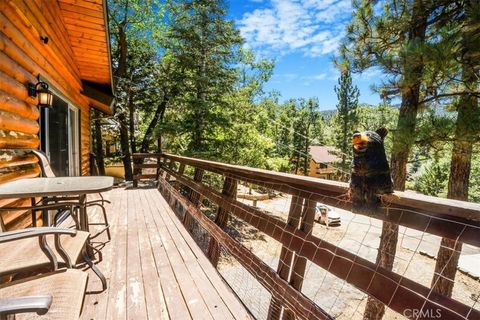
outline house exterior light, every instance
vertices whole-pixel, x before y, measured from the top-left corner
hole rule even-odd
[[[38,106],[41,107],[47,108],[51,108],[53,103],[53,95],[50,90],[49,92],[49,88],[48,84],[42,81],[38,81],[36,85],[29,83],[28,86],[28,92],[30,97],[38,97]]]

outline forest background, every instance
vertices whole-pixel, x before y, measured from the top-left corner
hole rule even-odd
[[[354,2],[354,11],[344,40],[334,62],[341,74],[335,90],[339,99],[336,110],[320,111],[317,96],[280,102],[280,93],[263,91],[264,84],[272,77],[275,61],[258,57],[243,46],[244,42],[233,21],[227,19],[228,5],[222,1],[207,0],[200,1],[110,0],[109,5],[112,57],[117,96],[114,118],[107,120],[98,115],[92,124],[100,166],[104,163],[102,134],[113,136],[121,145],[119,157],[106,160],[112,162],[121,158],[127,169],[131,167],[131,153],[153,151],[160,147],[173,153],[279,171],[308,173],[308,150],[311,145],[335,145],[343,162],[338,164],[339,178],[348,180],[351,133],[355,130],[374,130],[384,125],[390,130],[386,143],[387,155],[391,157],[394,135],[398,142],[396,149],[407,148],[405,187],[429,195],[447,197],[448,181],[455,141],[463,138],[471,144],[470,167],[468,195],[470,201],[480,201],[480,162],[478,108],[478,30],[467,30],[469,19],[478,21],[478,12],[472,7],[468,17],[469,1],[421,1],[425,22],[412,20],[416,2],[383,1],[375,6]],[[376,106],[358,103],[358,88],[352,85],[351,72],[361,72],[373,67],[382,69],[382,84],[372,89],[381,97],[382,103]],[[406,90],[413,87],[415,115],[409,115],[408,131],[401,132],[399,117],[400,109],[405,108]],[[467,99],[473,100],[465,134],[457,134],[458,110]],[[463,66],[468,64],[473,80],[467,81]],[[415,27],[422,37],[411,38],[408,33]],[[131,170],[126,169],[127,180],[131,179]]]
[[[318,97],[308,97],[280,102],[280,93],[264,91],[265,84],[272,76],[276,60],[261,58],[247,48],[235,23],[227,18],[228,6],[223,0],[109,0],[109,7],[112,61],[116,96],[113,117],[106,118],[97,113],[92,120],[95,153],[102,173],[106,162],[123,161],[126,180],[132,180],[132,153],[160,151],[278,171],[308,174],[309,148],[313,145],[334,145],[342,161],[336,165],[339,180],[348,181],[351,157],[351,135],[354,130],[375,130],[381,126],[389,129],[385,144],[391,167],[394,189],[402,191],[408,189],[428,195],[480,203],[480,2],[475,0],[353,1],[351,18],[333,62],[340,74],[335,90],[338,100],[335,111],[320,111]],[[462,244],[444,237],[438,253],[432,285],[436,291],[449,296],[452,292],[456,268]],[[352,82],[352,75],[373,69],[380,71],[381,83],[372,88],[382,102],[378,105],[359,104],[359,90]],[[384,222],[376,263],[386,269],[392,270],[398,236],[398,225]],[[381,319],[384,313],[384,305],[370,298],[364,311],[368,319]],[[112,141],[119,141],[120,149],[116,157],[105,159],[103,140],[107,137]]]

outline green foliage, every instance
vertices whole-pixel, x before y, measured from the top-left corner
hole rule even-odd
[[[337,95],[338,101],[337,106],[337,112],[333,121],[335,125],[334,129],[335,139],[335,144],[341,153],[340,157],[342,158],[342,168],[347,168],[347,154],[350,154],[351,145],[350,140],[351,136],[357,125],[358,117],[357,112],[359,91],[357,87],[352,85],[352,80],[349,67],[347,66],[341,71],[341,75],[338,81],[338,85],[334,89]]]
[[[356,128],[360,131],[364,131],[368,130],[373,131],[377,130],[379,128],[384,127],[391,131],[395,129],[399,113],[397,108],[395,108],[385,103],[383,103],[377,106],[373,106],[364,104],[360,104],[357,109],[357,124]],[[392,145],[392,134],[387,134],[385,141],[385,149],[388,156],[391,153]]]
[[[414,185],[414,189],[424,194],[433,196],[442,197],[446,197],[447,191],[448,178],[449,166],[448,161],[435,159],[424,166],[424,167],[415,180]]]
[[[477,149],[473,156],[471,172],[469,184],[469,201],[480,203],[480,148],[477,147]]]
[[[215,134],[218,126],[225,125],[227,121],[222,110],[233,107],[225,101],[227,94],[233,92],[237,74],[234,65],[239,62],[238,46],[244,42],[232,21],[227,20],[225,4],[220,0],[181,0],[166,2],[169,15],[169,26],[165,39],[165,47],[175,58],[178,64],[178,69],[182,77],[178,79],[182,84],[183,93],[177,100],[184,116],[183,122],[191,137],[188,148],[191,155],[204,155],[209,153],[210,141],[216,139]]]
[[[419,161],[420,167],[413,175],[411,181],[408,185],[410,189],[414,190],[427,195],[442,197],[447,197],[450,168],[451,154],[451,144],[447,144],[441,152],[437,152],[437,156],[431,160],[423,161]],[[471,170],[469,182],[469,201],[480,203],[480,150],[478,146],[475,149],[472,157]]]
[[[441,95],[477,87],[461,82],[461,20],[444,18],[463,17],[461,3],[427,2],[422,12],[430,17],[424,40],[409,36],[413,23],[410,19],[415,2],[388,1],[381,3],[355,1],[355,13],[340,54],[341,76],[335,89],[338,97],[337,110],[319,111],[317,98],[295,99],[280,103],[278,92],[264,92],[264,86],[273,74],[274,60],[257,58],[253,52],[241,47],[243,42],[233,22],[227,19],[225,2],[218,0],[169,0],[164,3],[156,0],[111,0],[109,4],[112,56],[117,96],[115,121],[103,126],[110,136],[118,136],[113,132],[130,126],[131,150],[137,150],[156,117],[160,117],[154,127],[152,137],[161,137],[164,151],[279,171],[308,174],[309,149],[311,145],[336,145],[340,150],[344,163],[343,170],[348,171],[351,133],[355,130],[373,130],[386,126],[392,133],[385,140],[387,155],[392,154],[392,138],[398,131],[396,127],[406,116],[399,117],[399,109],[390,105],[390,98],[402,98],[414,84],[420,83],[418,102],[415,106],[419,111],[413,120],[414,126],[399,135],[412,142],[409,158],[409,187],[423,193],[445,197],[453,142],[457,139],[455,129],[461,98]],[[352,83],[351,72],[359,72],[373,67],[383,72],[386,80],[375,89],[384,100],[379,106],[358,104],[358,90]],[[470,199],[480,202],[480,162],[478,152],[475,148],[471,170]],[[476,130],[473,120],[464,130],[471,132]],[[166,108],[159,113],[162,102]]]

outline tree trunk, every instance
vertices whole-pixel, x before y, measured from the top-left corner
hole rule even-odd
[[[125,180],[129,181],[133,180],[132,165],[130,147],[129,143],[128,128],[128,123],[124,113],[120,113],[118,116],[119,123],[120,137],[120,142],[122,154],[122,159],[124,167],[125,173]]]
[[[205,126],[205,112],[207,107],[206,90],[206,86],[205,82],[207,77],[207,56],[206,52],[202,52],[202,61],[200,61],[199,70],[199,80],[196,85],[197,85],[197,99],[198,103],[196,107],[195,107],[193,123],[194,121],[194,129],[192,133],[193,138],[191,144],[190,149],[194,151],[203,151],[204,132]]]
[[[305,132],[305,141],[304,160],[304,175],[307,176],[308,176],[308,164],[309,158],[308,160],[309,148],[309,131],[310,125],[308,125]]]
[[[135,116],[134,118],[135,112],[135,108],[133,104],[133,93],[130,91],[128,102],[129,120],[128,118],[129,126],[129,134],[131,150],[132,154],[137,152],[136,147],[135,126]]]
[[[404,62],[403,82],[405,87],[402,90],[402,98],[397,129],[394,133],[391,166],[394,189],[402,191],[405,189],[405,184],[407,176],[407,163],[410,150],[415,140],[415,129],[419,103],[421,80],[424,66],[420,59],[413,57],[410,62],[408,55]],[[398,225],[387,222],[383,222],[376,262],[380,267],[392,271],[395,257],[398,238]],[[410,41],[424,41],[427,22],[428,13],[422,0],[416,0],[413,5],[411,25],[408,35]],[[373,297],[369,297],[366,306],[364,314],[364,319],[373,320],[378,320],[382,319],[385,312],[385,305]]]
[[[120,134],[120,141],[122,156],[122,160],[125,172],[125,179],[129,181],[133,180],[132,169],[130,146],[128,131],[128,122],[122,109],[118,113],[118,105],[115,111],[118,115],[119,128]],[[127,24],[128,12],[128,2],[127,0],[125,11],[125,16],[122,22],[118,26],[118,66],[115,71],[115,75],[120,78],[124,78],[127,70],[127,61],[128,45],[125,30]]]
[[[469,181],[470,177],[473,146],[476,138],[480,132],[480,110],[478,106],[478,98],[472,94],[461,97],[458,106],[458,112],[452,154],[448,187],[448,198],[459,200],[468,201]],[[452,239],[442,238],[441,245],[437,254],[437,260],[431,286],[435,292],[451,297],[454,285],[455,276],[462,247],[462,243]],[[472,54],[475,50],[474,45],[471,41],[473,35],[468,33],[477,28],[471,27],[480,22],[480,21],[474,21],[474,16],[470,14],[475,11],[466,9],[466,26],[464,27],[465,33],[462,34],[462,44],[463,48],[461,56],[462,68],[462,79],[468,88],[473,91],[479,87],[476,77],[475,70],[478,70],[479,65],[477,60],[472,57]]]
[[[295,171],[294,169],[295,174],[298,174],[299,164],[300,160],[300,156],[297,154],[295,162]]]
[[[166,96],[159,105],[158,105],[153,117],[149,124],[149,125],[146,131],[142,140],[141,148],[140,152],[143,153],[147,153],[149,150],[149,148],[154,130],[157,125],[157,124],[162,123],[163,117],[169,100]]]
[[[97,165],[99,170],[99,174],[103,176],[105,173],[104,153],[103,148],[103,143],[102,130],[101,123],[100,114],[99,110],[94,112],[94,117],[95,117],[94,121],[95,147],[95,152],[97,161]]]
[[[127,41],[126,37],[125,28],[127,21],[128,3],[125,9],[125,17],[123,21],[119,24],[118,29],[118,54],[117,52],[119,62],[118,65],[117,69],[115,71],[115,75],[119,77],[123,77],[125,75],[126,71],[127,63],[126,65],[127,55]]]

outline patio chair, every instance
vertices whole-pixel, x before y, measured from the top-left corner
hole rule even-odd
[[[14,275],[24,272],[31,272],[50,267],[50,271],[56,271],[59,267],[64,267],[71,268],[85,262],[99,278],[102,284],[102,290],[106,290],[106,280],[104,276],[91,259],[87,250],[89,248],[97,251],[100,255],[99,260],[101,260],[101,252],[89,245],[89,233],[84,231],[79,231],[75,229],[51,227],[29,228],[11,231],[6,231],[2,219],[0,219],[0,276]],[[47,210],[48,209],[66,205],[65,204],[46,205]],[[8,210],[24,210],[24,207],[16,208],[1,208]],[[56,257],[61,257],[61,261]]]
[[[79,270],[67,269],[14,281],[0,285],[0,319],[3,320],[10,316],[14,316],[16,320],[25,319],[38,319],[61,320],[78,319],[81,312],[88,279],[88,274]]]
[[[99,206],[102,211],[104,221],[102,222],[89,223],[89,225],[102,225],[105,227],[90,238],[92,239],[95,238],[105,231],[107,232],[108,240],[111,240],[111,237],[107,215],[104,207],[105,203],[110,203],[110,201],[103,198],[103,194],[99,193],[100,199],[87,201],[86,204],[87,207],[95,206]],[[39,160],[40,167],[42,172],[42,176],[52,178],[56,176],[51,167],[48,159],[45,153],[41,151],[32,149],[32,152]],[[52,202],[67,201],[78,200],[78,197],[73,197],[70,196],[66,197],[52,197],[42,200],[47,203]]]

